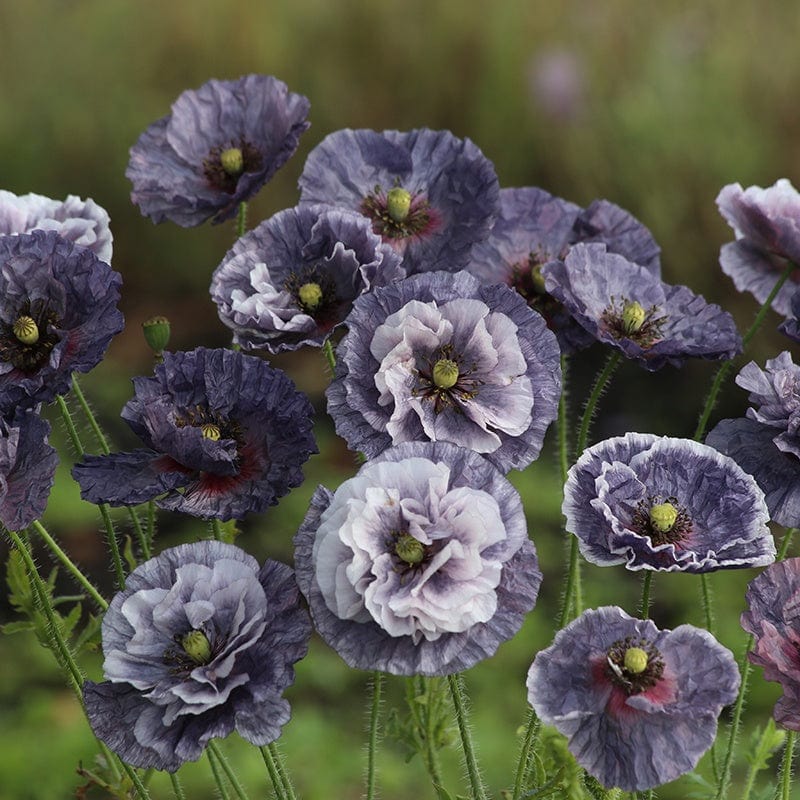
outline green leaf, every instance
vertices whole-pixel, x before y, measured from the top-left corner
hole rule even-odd
[[[0,632],[9,635],[20,632],[35,630],[35,625],[29,621],[17,621],[0,625]]]

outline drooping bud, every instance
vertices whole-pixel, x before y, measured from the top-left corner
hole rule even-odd
[[[457,383],[459,376],[459,368],[456,362],[452,360],[441,358],[434,364],[432,372],[433,381],[436,386],[441,389],[448,389],[452,387]]]
[[[625,651],[624,658],[624,667],[627,672],[634,674],[640,674],[646,670],[648,665],[648,656],[645,650],[637,647],[630,647]]]
[[[154,316],[142,323],[143,333],[145,339],[148,345],[153,351],[157,355],[161,354],[168,344],[170,337],[170,322],[165,316]]]
[[[182,648],[192,661],[200,665],[209,663],[211,659],[211,646],[209,640],[203,632],[199,630],[192,630],[181,637],[180,642]]]
[[[673,528],[678,516],[678,511],[670,502],[654,505],[650,508],[649,515],[650,523],[656,530],[662,533],[667,533]]]
[[[201,432],[204,438],[214,441],[218,441],[221,437],[221,432],[219,427],[212,423],[205,423],[201,425]]]
[[[37,343],[39,339],[39,330],[38,326],[33,318],[24,314],[18,318],[14,323],[12,327],[15,337],[23,344],[28,345],[32,345]]]
[[[395,553],[401,560],[411,565],[419,564],[425,556],[425,549],[423,543],[411,535],[406,533],[399,536],[395,546]]]
[[[412,199],[412,195],[406,190],[399,187],[393,187],[387,194],[387,211],[392,220],[396,222],[403,222],[408,216]]]
[[[229,175],[235,177],[242,173],[244,166],[244,157],[241,149],[237,148],[230,148],[220,152],[220,163],[224,171]]]
[[[307,309],[312,311],[318,307],[322,301],[323,295],[321,287],[317,283],[311,282],[302,285],[298,291],[298,298],[301,304]]]
[[[638,301],[626,301],[623,307],[622,314],[622,326],[626,333],[635,333],[641,329],[647,317],[647,313]]]

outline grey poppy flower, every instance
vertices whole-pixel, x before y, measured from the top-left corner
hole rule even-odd
[[[741,626],[755,637],[755,648],[749,654],[749,661],[764,668],[764,679],[781,683],[784,692],[775,706],[773,715],[778,724],[790,730],[800,730],[800,665],[797,655],[800,644],[800,619],[798,615],[798,600],[800,589],[800,558],[792,558],[772,565],[750,582],[746,595],[748,610],[741,615]]]
[[[625,356],[651,372],[669,363],[678,367],[688,358],[729,359],[742,351],[741,339],[730,314],[716,305],[709,304],[685,286],[671,286],[663,282],[648,270],[629,261],[622,256],[609,252],[604,244],[578,244],[571,248],[564,261],[549,262],[543,269],[546,290],[562,303],[578,323],[598,340],[621,350]]]
[[[293,664],[306,655],[311,628],[290,567],[270,560],[262,566],[240,548],[214,541],[202,541],[169,549],[136,568],[127,578],[125,588],[113,598],[102,623],[105,681],[84,683],[85,709],[94,734],[126,762],[137,767],[176,771],[184,762],[198,759],[211,738],[223,738],[235,730],[254,745],[265,745],[276,739],[290,716],[289,704],[281,695],[294,680]]]
[[[483,286],[466,272],[450,274],[438,272],[418,275],[359,296],[346,322],[349,331],[338,347],[336,376],[328,390],[328,408],[338,431],[351,448],[372,457],[393,444],[415,440],[448,441],[484,454],[503,472],[524,468],[538,456],[546,429],[556,416],[561,387],[560,355],[557,342],[540,315],[530,309],[517,293],[502,285]]]
[[[74,244],[53,231],[34,230],[29,234],[0,236],[0,414],[7,414],[18,408],[33,408],[69,391],[73,372],[88,372],[101,361],[112,337],[123,328],[123,316],[117,308],[121,277],[88,248]]]
[[[659,630],[652,621],[634,619],[618,607],[609,606],[587,611],[556,635],[553,645],[537,654],[527,676],[528,699],[542,722],[554,726],[568,738],[568,748],[579,764],[605,787],[618,787],[626,791],[641,791],[669,782],[692,770],[714,742],[720,710],[735,699],[741,679],[732,654],[708,632],[685,624],[673,630]]]
[[[744,190],[739,183],[726,185],[720,192],[716,201],[722,215],[735,231],[736,241],[723,245],[720,252],[720,263],[724,272],[732,278],[738,291],[749,291],[761,304],[765,301],[786,266],[787,260],[800,265],[800,195],[787,179],[780,179],[772,187],[751,186]],[[793,280],[786,283],[772,301],[772,308],[784,316],[789,316],[791,299],[800,277],[795,269]]]
[[[133,451],[99,456],[86,455],[71,471],[81,487],[81,496],[90,502],[132,506],[165,495],[156,501],[161,507],[208,519],[243,519],[249,512],[262,512],[303,480],[301,465],[317,450],[313,434],[313,410],[306,396],[298,392],[289,377],[259,359],[231,350],[198,348],[190,352],[165,353],[152,378],[134,378],[135,397],[123,408],[122,417],[148,447]]]
[[[212,276],[211,294],[223,322],[234,331],[234,342],[250,349],[265,348],[273,353],[306,345],[321,346],[331,333],[344,319],[358,295],[374,286],[383,285],[405,276],[400,256],[374,232],[368,219],[357,213],[330,206],[308,205],[279,212],[239,239]]]
[[[791,297],[790,306],[790,317],[778,328],[782,333],[794,341],[800,343],[800,289],[796,289]]]
[[[541,577],[518,493],[490,463],[475,453],[447,443],[409,442],[388,450],[362,466],[358,474],[341,485],[334,494],[320,485],[294,541],[298,584],[308,600],[316,629],[351,667],[401,674],[443,675],[463,670],[490,655],[519,629],[525,615],[535,604]]]
[[[738,385],[750,392],[749,399],[756,407],[747,408],[747,418],[723,420],[707,435],[706,442],[731,457],[753,476],[766,495],[766,502],[773,520],[788,527],[800,526],[800,367],[796,366],[788,352],[783,352],[774,359],[768,360],[764,371],[753,362],[744,366],[735,380]]]
[[[55,449],[48,444],[49,424],[30,410],[19,410],[9,419],[0,418],[0,523],[10,530],[22,530],[43,514],[50,492],[53,485],[58,458]]]
[[[216,224],[234,216],[240,203],[253,197],[296,150],[301,135],[310,126],[306,119],[310,104],[304,96],[290,92],[285,84],[272,76],[248,75],[232,81],[210,80],[197,89],[183,92],[172,106],[172,113],[150,125],[131,149],[126,175],[133,184],[131,198],[144,215],[159,223],[168,219],[184,227],[196,226],[210,218]]]
[[[344,129],[328,135],[309,155],[299,181],[302,203],[327,203],[358,211],[371,219],[374,231],[403,256],[403,266],[409,275],[417,272],[439,270],[456,271],[467,263],[473,245],[488,236],[497,212],[499,185],[493,166],[472,141],[458,138],[448,131],[421,129],[405,132]]]
[[[28,233],[34,230],[52,230],[73,243],[89,248],[100,260],[110,264],[112,255],[112,237],[108,212],[91,199],[84,200],[70,194],[63,202],[33,193],[17,196],[5,190],[0,190],[0,235]]]
[[[567,530],[578,537],[581,552],[590,562],[601,565],[625,564],[627,568],[700,573],[725,568],[764,566],[775,560],[775,546],[767,524],[769,516],[763,493],[754,480],[735,461],[708,446],[690,440],[634,433],[597,443],[585,451],[568,473],[562,509]]]

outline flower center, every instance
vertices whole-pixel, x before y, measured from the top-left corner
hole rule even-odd
[[[607,653],[607,675],[613,683],[624,690],[628,695],[639,694],[655,686],[663,674],[664,662],[660,653],[648,640],[632,637],[614,642]]]
[[[263,158],[259,150],[248,142],[242,139],[235,145],[227,147],[217,146],[211,149],[202,164],[203,172],[210,185],[215,189],[230,194],[235,193],[240,176],[245,173],[257,172],[262,168]]]
[[[237,177],[241,174],[244,168],[244,157],[241,149],[236,147],[223,150],[220,154],[220,163],[224,171],[230,176]]]
[[[220,429],[216,424],[210,423],[203,423],[200,427],[203,437],[217,442],[221,437],[221,433]]]
[[[323,298],[323,293],[321,287],[315,282],[302,284],[298,290],[298,298],[301,304],[307,309],[312,311],[319,306]]]
[[[531,252],[526,260],[512,265],[509,285],[526,300],[529,306],[541,314],[550,327],[553,319],[563,308],[561,304],[546,291],[544,277],[542,273],[542,266],[550,259],[545,253]]]
[[[230,420],[202,406],[198,405],[193,408],[185,410],[180,414],[176,414],[175,425],[181,428],[188,426],[199,428],[203,437],[212,441],[218,441],[222,439],[234,439],[240,444],[242,440],[241,428],[234,420]]]
[[[418,368],[418,383],[412,390],[412,395],[432,400],[434,404],[434,413],[438,414],[451,405],[460,411],[460,405],[474,398],[477,394],[481,379],[470,377],[476,369],[475,365],[467,369],[462,369],[459,356],[453,352],[453,345],[445,344],[438,348],[430,359],[426,359],[426,367]]]
[[[386,193],[379,185],[362,200],[360,212],[372,220],[374,232],[385,239],[403,239],[428,232],[436,223],[436,215],[428,201],[418,193],[412,193],[401,187],[395,186]]]
[[[394,549],[396,555],[404,562],[410,565],[416,565],[422,562],[425,556],[425,546],[418,539],[407,533],[403,533],[397,539]]]
[[[646,500],[640,501],[631,519],[630,528],[640,535],[649,537],[655,546],[666,544],[676,544],[686,537],[692,530],[692,521],[687,509],[679,504],[676,498],[672,497],[663,502],[657,497],[651,497]]]
[[[60,339],[55,330],[60,321],[54,312],[49,310],[45,301],[25,301],[19,310],[13,323],[9,324],[0,324],[0,361],[9,363],[16,369],[26,374],[33,374],[46,364],[53,349]]]
[[[21,315],[12,326],[13,333],[22,344],[28,345],[32,345],[37,343],[39,339],[39,330],[35,321],[32,317],[25,315]]]
[[[451,359],[443,358],[439,358],[433,367],[432,374],[434,384],[441,389],[450,389],[458,382],[459,374],[459,369],[457,363]]]
[[[180,638],[180,644],[187,656],[196,664],[201,665],[207,664],[211,661],[212,653],[211,646],[209,640],[203,632],[199,630],[191,630]]]
[[[601,320],[610,334],[617,340],[626,338],[636,343],[643,349],[648,349],[661,338],[661,329],[667,320],[667,316],[658,316],[658,308],[654,305],[646,309],[637,301],[624,298],[621,302],[616,298],[612,298],[611,303],[602,313]]]

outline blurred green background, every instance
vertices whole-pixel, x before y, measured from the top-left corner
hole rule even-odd
[[[213,78],[230,79],[251,72],[274,74],[311,100],[311,127],[294,157],[250,205],[251,225],[298,200],[296,182],[308,150],[336,128],[446,128],[474,140],[495,164],[502,186],[535,185],[582,205],[603,196],[630,210],[649,227],[661,245],[664,278],[690,287],[732,311],[743,329],[754,316],[755,302],[737,294],[717,265],[718,247],[733,237],[713,202],[725,183],[770,185],[781,176],[800,181],[800,59],[797,48],[800,19],[796,2],[590,0],[406,1],[402,4],[347,0],[295,0],[291,3],[121,0],[0,0],[0,187],[16,193],[92,197],[111,213],[115,268],[123,274],[126,329],[111,345],[107,358],[82,384],[121,449],[136,445],[117,416],[130,394],[129,378],[152,368],[139,323],[155,313],[172,318],[174,349],[224,345],[230,340],[208,297],[209,276],[233,241],[233,224],[185,230],[170,224],[154,226],[129,202],[128,149],[147,125],[165,114],[179,93]],[[73,796],[81,781],[74,769],[91,763],[95,747],[76,703],[66,690],[49,654],[27,634],[0,637],[0,800],[48,800]],[[552,640],[564,555],[558,472],[551,441],[537,464],[512,480],[521,488],[545,575],[541,599],[518,636],[467,676],[481,761],[494,797],[509,784],[525,708],[524,675],[535,653]],[[305,798],[359,798],[362,792],[365,674],[349,670],[317,639],[288,695],[295,714],[281,741],[290,769]],[[689,436],[715,367],[703,362],[652,374],[625,364],[604,399],[593,439],[635,430]],[[327,377],[319,351],[274,358],[316,402],[321,454],[310,461],[307,482],[258,520],[248,521],[238,543],[258,557],[291,558],[290,541],[318,481],[332,488],[355,471],[355,463],[325,418],[323,392]],[[67,473],[72,455],[64,446],[62,471],[44,521],[85,569],[110,591],[111,580],[94,508],[80,501]],[[656,579],[653,618],[663,627],[702,622],[697,579],[667,574]],[[402,799],[432,796],[419,756],[406,765],[401,745],[386,739],[378,761],[382,797]],[[739,654],[744,638],[737,622],[751,570],[714,575],[719,638]],[[615,602],[635,614],[640,579],[631,573],[586,568],[587,606]],[[223,744],[254,797],[269,795],[259,753],[231,738]],[[778,692],[756,669],[743,747],[755,725],[766,721]],[[572,409],[576,414],[604,354],[599,348],[582,354],[573,368]],[[162,545],[207,535],[203,524],[161,516]],[[773,315],[748,355],[762,362],[790,344],[773,331],[779,320]],[[182,769],[190,798],[215,797],[207,762]],[[731,383],[715,417],[742,415],[747,398]],[[390,680],[385,710],[403,707],[403,682]],[[658,792],[662,798],[684,798],[695,788],[685,779]],[[453,749],[444,755],[451,786],[459,786],[459,757]],[[153,777],[154,798],[172,796],[163,775]],[[90,677],[100,677],[100,658],[84,659]],[[0,608],[3,621],[16,619],[6,604]],[[55,440],[65,438],[53,413]]]

